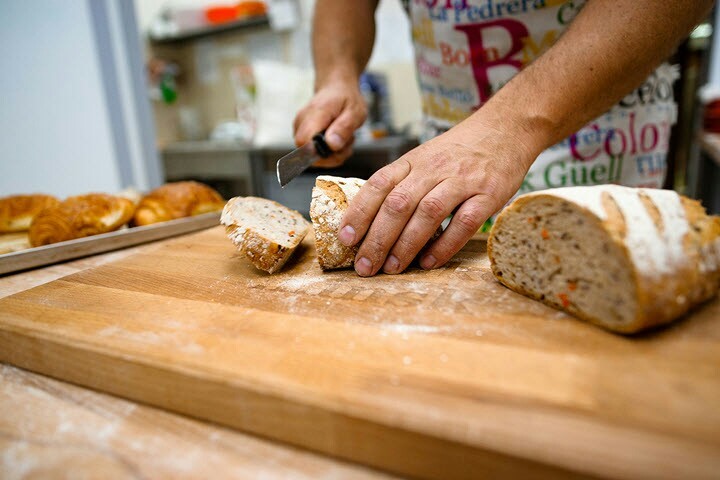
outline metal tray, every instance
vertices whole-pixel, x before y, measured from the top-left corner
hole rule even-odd
[[[168,221],[141,227],[134,227],[33,248],[26,249],[0,255],[0,275],[57,263],[64,261],[119,249],[183,234],[219,225],[220,212],[212,212],[205,214]]]

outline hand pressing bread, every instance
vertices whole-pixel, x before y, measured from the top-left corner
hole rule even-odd
[[[552,189],[520,196],[499,215],[488,240],[488,251],[493,273],[500,282],[514,290],[615,332],[632,333],[654,326],[670,322],[716,294],[720,283],[720,217],[708,216],[699,203],[667,190],[637,189],[612,185]]]
[[[366,181],[356,178],[346,178],[322,175],[317,177],[314,189],[313,187],[310,214],[313,223],[318,262],[323,270],[353,267],[360,247],[359,243],[349,247],[340,242],[338,235],[342,219],[350,204]],[[440,236],[443,228],[439,227],[427,243],[425,248]]]

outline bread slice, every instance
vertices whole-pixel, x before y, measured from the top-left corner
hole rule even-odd
[[[255,197],[236,197],[229,200],[222,211],[221,222],[225,227],[228,236],[237,247],[239,251],[249,259],[257,268],[272,273],[278,271],[287,261],[309,231],[310,223],[298,212],[290,209],[274,201]]]
[[[355,257],[359,249],[359,244],[352,247],[348,247],[339,242],[337,236],[342,218],[350,203],[365,182],[365,180],[351,177],[347,178],[323,175],[317,177],[312,193],[310,214],[313,224],[318,263],[323,270],[339,269],[353,266]],[[428,245],[442,234],[442,227],[438,227],[432,238],[428,241]]]
[[[494,277],[511,289],[615,332],[632,333],[674,320],[696,305],[714,296],[720,285],[720,217],[708,216],[699,203],[667,190],[637,189],[613,185],[572,187],[540,191],[520,196],[499,215],[488,240],[488,252]]]

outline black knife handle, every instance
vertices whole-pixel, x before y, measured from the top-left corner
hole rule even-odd
[[[323,158],[326,158],[333,154],[333,152],[328,145],[325,140],[324,133],[326,132],[324,131],[313,136],[312,140],[316,151],[319,156]]]

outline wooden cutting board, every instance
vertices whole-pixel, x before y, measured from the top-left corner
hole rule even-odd
[[[219,228],[159,243],[158,247],[0,300],[0,360],[75,383],[397,473],[429,478],[600,476],[618,478],[716,478],[720,469],[720,302],[716,298],[673,326],[630,339],[608,333],[512,292],[493,281],[483,241],[474,240],[443,269],[361,279],[351,271],[321,272],[315,260],[312,239],[306,239],[297,258],[272,277],[244,263]]]

